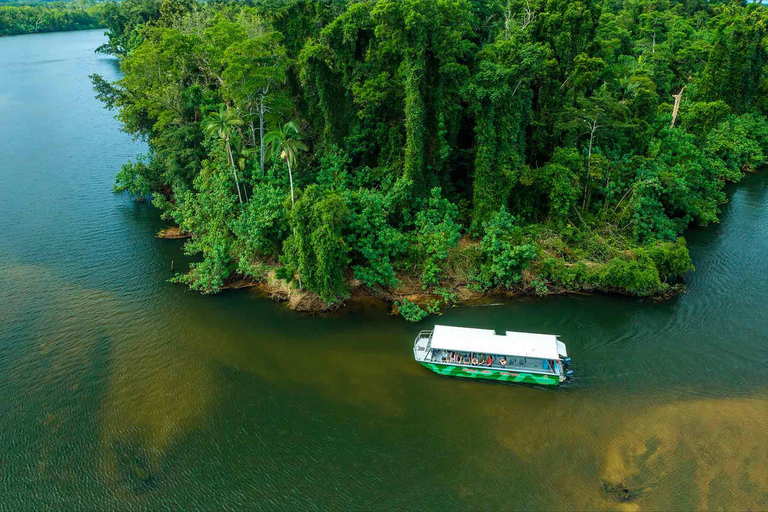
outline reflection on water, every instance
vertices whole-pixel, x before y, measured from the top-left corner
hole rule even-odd
[[[502,305],[446,310],[441,324],[561,334],[573,358],[576,377],[568,386],[555,390],[460,381],[438,376],[411,361],[412,337],[437,319],[413,327],[375,307],[316,317],[299,315],[245,290],[205,298],[166,281],[185,260],[179,243],[152,238],[161,226],[154,209],[109,193],[115,171],[125,160],[140,151],[93,99],[86,75],[95,71],[115,79],[115,63],[91,54],[104,38],[97,31],[0,39],[0,180],[0,234],[0,505],[0,509],[222,509],[483,509],[558,510],[767,509],[765,365],[768,361],[765,261],[768,257],[768,178],[755,175],[733,191],[722,225],[689,234],[696,272],[686,277],[689,293],[662,304],[604,296],[516,300]],[[39,133],[49,135],[42,147]]]

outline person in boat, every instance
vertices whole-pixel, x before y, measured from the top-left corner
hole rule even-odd
[[[493,362],[493,359],[491,355],[488,355],[486,359],[485,364],[487,366],[491,366]]]
[[[499,360],[499,364],[504,367],[507,365],[507,361],[505,357],[503,355]]]
[[[472,359],[471,360],[472,365],[477,365],[478,363],[478,359],[477,355],[473,355]]]
[[[469,354],[464,354],[461,360],[462,363],[464,364],[468,364],[470,363],[470,359]]]

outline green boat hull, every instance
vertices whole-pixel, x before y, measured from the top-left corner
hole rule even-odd
[[[559,385],[559,377],[555,375],[537,374],[504,370],[477,368],[470,368],[458,366],[420,362],[420,364],[438,374],[448,376],[475,379],[480,379],[500,382],[555,386]]]

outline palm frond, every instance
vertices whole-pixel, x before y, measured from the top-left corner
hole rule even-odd
[[[295,121],[291,120],[284,125],[283,129],[287,135],[293,134],[293,138],[300,138],[300,134],[299,130],[298,125]]]

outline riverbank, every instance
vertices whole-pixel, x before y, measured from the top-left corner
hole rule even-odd
[[[293,311],[316,313],[337,310],[361,303],[376,302],[386,305],[390,312],[413,322],[419,321],[431,314],[441,314],[445,309],[459,305],[483,304],[514,297],[604,293],[662,301],[684,292],[686,287],[680,283],[680,276],[693,269],[684,239],[680,238],[674,243],[660,243],[629,249],[618,248],[603,239],[568,247],[558,235],[543,230],[536,238],[537,254],[515,282],[506,286],[484,286],[478,275],[479,243],[465,236],[448,254],[444,273],[437,286],[426,286],[418,273],[397,272],[395,279],[397,286],[367,286],[349,270],[344,277],[346,292],[340,300],[328,302],[315,293],[299,286],[298,274],[287,280],[280,272],[285,269],[275,260],[250,262],[246,265],[238,264],[237,269],[248,269],[243,273],[232,273],[216,291],[256,288],[263,296],[285,303]],[[159,232],[157,237],[169,239],[191,238],[192,234],[173,226]],[[601,246],[602,259],[587,257],[596,253],[585,248],[590,245]],[[177,281],[187,278],[194,279],[192,272],[177,276]]]
[[[18,35],[86,30],[106,27],[101,21],[102,13],[102,6],[98,4],[83,8],[82,4],[55,2],[48,4],[0,4],[0,37]]]

